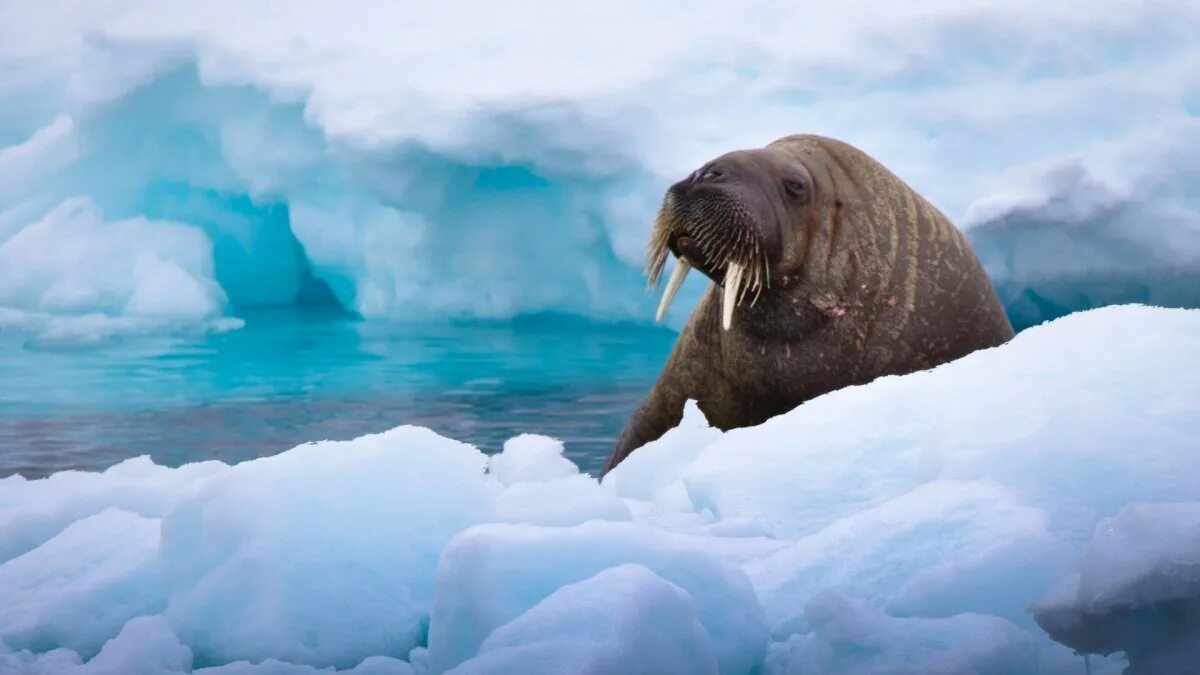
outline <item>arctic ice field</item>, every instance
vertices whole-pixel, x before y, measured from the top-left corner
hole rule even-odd
[[[757,427],[720,433],[691,404],[681,426],[637,452],[599,482],[562,457],[562,444],[547,436],[519,435],[491,458],[465,444],[412,425],[346,442],[318,442],[234,466],[207,461],[172,469],[134,458],[100,473],[62,472],[42,480],[0,479],[0,671],[7,673],[312,673],[321,668],[358,673],[1043,673],[1189,673],[1200,643],[1200,311],[1123,306],[1082,312],[1022,332],[1012,342],[927,371],[830,393]]]
[[[369,338],[403,332],[418,350],[471,337],[439,322],[544,322],[532,342],[493,340],[486,357],[418,376],[406,419],[438,418],[427,395],[475,382],[501,410],[529,408],[511,383],[469,369],[520,357],[521,384],[594,385],[591,408],[557,407],[556,436],[518,433],[530,416],[470,418],[442,436],[417,423],[338,442],[326,431],[217,462],[140,441],[147,455],[114,463],[70,459],[46,478],[0,477],[0,675],[568,673],[873,674],[1186,673],[1200,670],[1200,102],[1200,5],[1190,0],[918,0],[903,3],[546,1],[491,3],[6,0],[0,3],[0,366],[23,362],[21,378],[0,368],[0,416],[87,399],[147,411],[166,398],[244,400],[226,376],[248,360],[234,360],[207,379],[177,368],[165,388],[137,387],[142,370],[117,358],[129,345],[239,333],[266,379],[310,365],[350,419],[382,392],[412,383],[366,358],[331,383],[321,364],[345,359],[327,346],[363,337],[310,343],[301,366],[260,336],[287,334],[295,324],[252,325],[255,311],[295,311],[360,318]],[[1012,342],[931,370],[831,393],[755,428],[718,432],[690,405],[682,424],[599,481],[580,467],[577,437],[598,436],[595,403],[656,369],[664,344],[641,273],[647,234],[664,187],[714,156],[800,131],[842,138],[871,153],[947,214],[970,238],[1020,333]],[[114,376],[86,391],[62,364],[79,358]],[[678,330],[705,285],[687,282],[664,323]],[[194,435],[245,439],[246,429],[187,428]],[[572,327],[567,349],[542,341]],[[185,427],[198,418],[181,414],[156,424]]]

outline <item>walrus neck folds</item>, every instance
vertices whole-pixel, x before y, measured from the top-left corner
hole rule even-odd
[[[727,344],[727,350],[737,350],[746,345],[747,337],[754,343],[747,349],[758,350],[761,343],[783,344],[812,334],[830,321],[849,311],[855,303],[842,301],[841,296],[813,287],[804,291],[797,290],[804,283],[797,283],[794,276],[786,284],[777,276],[757,302],[738,305],[736,319],[728,329],[723,326],[723,288],[714,284],[703,297],[695,313],[696,332],[708,344]]]

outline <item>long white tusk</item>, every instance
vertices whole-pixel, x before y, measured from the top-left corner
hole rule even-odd
[[[683,259],[679,259],[676,264],[667,283],[656,314],[655,321],[660,323],[677,292],[691,268],[691,265]]]
[[[726,271],[723,298],[723,328],[728,331],[731,327],[734,307],[737,301],[741,278],[743,270],[741,265],[734,262],[730,262]]]

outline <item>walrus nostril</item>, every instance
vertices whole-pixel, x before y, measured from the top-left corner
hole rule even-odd
[[[681,197],[695,184],[698,177],[698,173],[693,173],[686,178],[677,182],[670,186],[668,192]]]
[[[702,167],[696,170],[683,179],[670,186],[667,191],[678,196],[683,196],[692,188],[703,185],[719,182],[726,177],[727,171],[723,166],[713,164]]]
[[[722,178],[726,175],[726,171],[721,167],[717,165],[713,165],[701,170],[697,183],[711,182],[716,181]]]

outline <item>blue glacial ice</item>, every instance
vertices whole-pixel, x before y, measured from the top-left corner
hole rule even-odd
[[[1081,673],[1089,651],[1092,673],[1168,672],[1196,656],[1194,613],[1200,590],[1200,311],[1122,305],[1079,313],[1025,331],[1009,343],[934,369],[833,392],[758,426],[724,433],[709,427],[693,404],[679,427],[636,453],[599,483],[563,458],[561,443],[539,435],[517,436],[494,457],[419,427],[404,427],[346,442],[317,442],[234,466],[209,461],[172,469],[134,458],[100,473],[65,471],[37,481],[11,475],[0,484],[0,673],[312,673],[323,667],[358,673],[436,673],[569,672],[872,673]]]
[[[641,290],[641,255],[658,197],[668,183],[715,154],[803,131],[849,140],[884,161],[968,232],[1019,326],[1114,301],[1200,307],[1200,90],[1197,86],[1199,8],[1187,0],[1145,4],[925,0],[882,9],[851,4],[799,12],[790,4],[653,6],[622,0],[583,11],[542,2],[500,7],[412,7],[356,0],[331,7],[221,1],[181,9],[143,1],[14,0],[0,8],[0,327],[81,337],[134,330],[227,329],[245,307],[334,303],[369,317],[503,317],[551,311],[597,318],[648,320],[654,303]],[[681,324],[686,299],[668,321]]]

